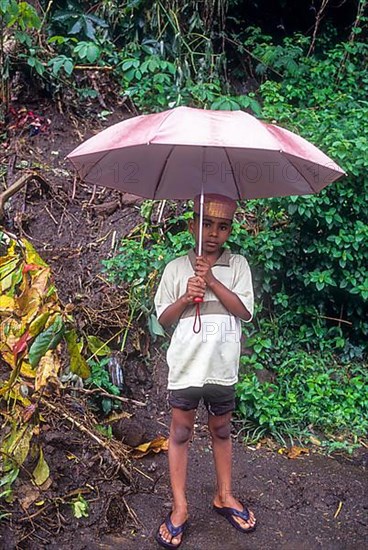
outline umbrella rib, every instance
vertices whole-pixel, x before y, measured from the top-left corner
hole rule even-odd
[[[237,189],[238,197],[238,198],[240,201],[242,197],[241,196],[239,187],[235,176],[234,171],[229,155],[226,147],[224,147],[224,150],[228,161],[231,168],[231,170],[233,177],[236,189]]]
[[[315,194],[319,191],[313,187],[313,186],[308,180],[301,172],[296,165],[292,162],[291,158],[287,154],[283,153],[285,157],[288,161],[302,177],[307,183],[310,188],[311,188],[312,192],[313,193]]]
[[[70,159],[74,166],[81,180],[83,181],[84,178],[87,178],[95,167],[97,165],[112,151],[108,150],[102,154],[102,155],[92,166],[88,168],[88,171],[84,177],[83,179],[79,173],[79,171],[77,168],[74,164],[73,159]],[[94,183],[94,185],[98,185],[103,186],[103,184],[101,183]]]
[[[157,179],[157,182],[155,186],[153,194],[152,199],[155,199],[156,197],[157,192],[160,185],[168,162],[170,157],[172,154],[175,148],[175,145],[172,145],[171,149],[165,160],[165,162]]]
[[[148,142],[148,144],[151,144],[153,139],[154,139],[157,137],[162,126],[166,121],[169,116],[173,113],[173,110],[171,109],[167,111],[166,110],[166,115],[161,122],[155,132],[155,134]]]

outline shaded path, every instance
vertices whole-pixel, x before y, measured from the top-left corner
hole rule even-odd
[[[366,469],[352,462],[339,463],[336,459],[316,455],[290,460],[268,450],[246,451],[238,442],[234,447],[234,488],[238,497],[246,498],[256,513],[259,524],[256,532],[246,535],[238,532],[211,510],[211,497],[214,491],[214,470],[207,437],[203,438],[203,430],[198,430],[191,448],[188,484],[188,489],[191,523],[181,548],[194,550],[210,548],[214,550],[233,549],[280,549],[300,550],[325,549],[338,550],[367,548],[368,534],[368,483]],[[157,482],[154,494],[139,493],[129,498],[129,503],[136,511],[144,526],[130,542],[126,541],[122,548],[159,548],[152,539],[158,524],[167,511],[169,504],[169,492],[167,474]],[[158,465],[156,477],[167,467],[167,456],[154,458]],[[146,458],[145,467],[149,467],[154,459]],[[341,501],[342,506],[338,517],[334,517]]]

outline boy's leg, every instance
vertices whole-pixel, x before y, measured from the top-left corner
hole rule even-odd
[[[186,493],[186,480],[189,442],[191,438],[196,411],[195,409],[186,411],[173,407],[169,441],[169,449],[168,453],[169,459],[170,478],[173,495],[173,504],[171,516],[172,523],[176,527],[184,523],[188,517]],[[175,545],[180,543],[181,535],[177,537],[172,538],[164,522],[160,527],[160,533],[162,537],[166,542],[170,542]]]
[[[217,480],[217,488],[214,500],[214,505],[218,507],[229,507],[238,510],[243,510],[242,504],[232,496],[232,452],[231,429],[231,411],[219,416],[215,416],[209,413],[208,421],[208,425],[212,438],[213,453],[214,457]],[[255,518],[253,512],[249,511],[250,516],[248,521],[243,520],[235,516],[234,518],[242,528],[247,529],[253,527],[255,523]]]

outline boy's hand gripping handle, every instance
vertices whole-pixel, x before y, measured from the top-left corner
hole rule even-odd
[[[203,297],[196,297],[192,300],[196,305],[195,317],[193,327],[193,332],[197,334],[201,331],[201,327],[202,323],[201,322],[200,309],[200,305],[203,301]]]

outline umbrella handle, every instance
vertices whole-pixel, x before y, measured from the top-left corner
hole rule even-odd
[[[193,301],[195,303],[196,307],[195,316],[193,326],[193,333],[198,334],[201,330],[202,325],[200,313],[200,305],[203,301],[203,297],[195,297]]]

